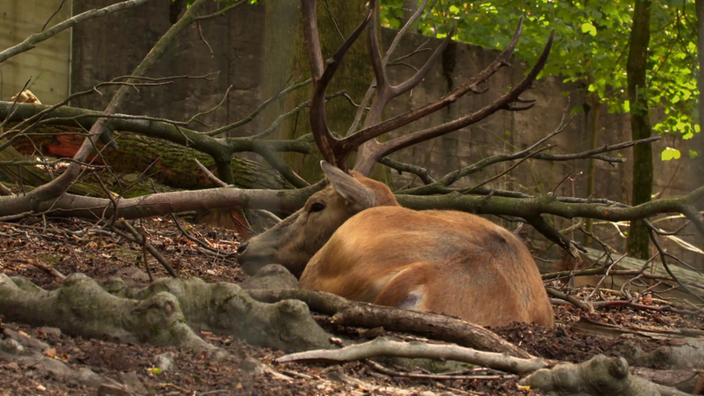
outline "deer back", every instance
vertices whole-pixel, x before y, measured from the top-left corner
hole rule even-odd
[[[351,218],[336,231],[326,245],[310,260],[300,280],[300,287],[330,292],[350,299],[416,310],[440,313],[458,317],[476,324],[488,326],[502,326],[514,321],[533,322],[547,326],[554,326],[552,310],[537,267],[526,247],[515,235],[483,218],[462,212],[448,211],[415,211],[400,207],[376,207],[364,211]]]

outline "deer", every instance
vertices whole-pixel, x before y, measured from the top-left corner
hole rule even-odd
[[[449,105],[467,92],[484,93],[477,87],[505,65],[520,36],[522,20],[506,49],[489,65],[477,75],[436,101],[381,122],[382,111],[390,100],[408,91],[420,82],[451,39],[452,33],[439,45],[424,66],[410,79],[398,85],[390,85],[384,69],[390,52],[382,59],[378,46],[376,30],[376,1],[370,1],[367,17],[328,62],[324,64],[319,44],[316,21],[315,0],[302,0],[306,41],[313,80],[313,93],[310,103],[310,120],[315,140],[324,158],[321,162],[326,186],[309,197],[304,206],[275,226],[240,245],[238,261],[249,275],[271,262],[282,265],[298,278],[300,288],[329,292],[353,300],[419,311],[450,315],[478,325],[497,327],[516,321],[554,327],[553,312],[538,269],[526,245],[510,231],[479,216],[461,211],[439,210],[418,211],[402,207],[388,186],[368,177],[373,165],[392,152],[464,127],[485,118],[499,110],[520,111],[529,109],[533,104],[519,95],[530,87],[547,60],[552,40],[552,33],[537,63],[520,83],[492,103],[473,113],[447,123],[380,142],[375,138]],[[345,52],[363,31],[369,25],[367,39],[376,81],[370,88],[376,93],[361,129],[343,138],[334,137],[328,128],[325,117],[325,90]],[[401,31],[397,39],[418,16],[425,6],[425,1]],[[354,150],[357,154],[353,169],[348,170],[347,165]]]

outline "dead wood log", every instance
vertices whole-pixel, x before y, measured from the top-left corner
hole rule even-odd
[[[121,150],[103,149],[100,158],[90,157],[89,161],[99,165],[108,164],[115,172],[125,174],[140,174],[149,168],[147,175],[162,184],[179,189],[195,189],[217,187],[216,183],[198,169],[192,159],[196,159],[214,173],[218,170],[211,156],[196,150],[163,140],[153,138],[130,132],[123,132],[113,134]],[[31,135],[26,135],[14,141],[13,146],[19,153],[27,155],[41,155],[58,158],[72,158],[82,143],[85,135],[83,128],[58,125],[37,125]],[[244,188],[280,189],[292,187],[276,170],[253,161],[233,156],[231,163],[235,185]]]

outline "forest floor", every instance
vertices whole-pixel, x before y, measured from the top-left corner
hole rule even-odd
[[[128,383],[134,394],[183,395],[365,395],[527,395],[539,393],[517,386],[518,377],[481,369],[470,369],[447,378],[420,370],[407,370],[385,363],[388,370],[379,370],[379,366],[368,362],[353,362],[344,364],[276,363],[272,361],[284,352],[251,346],[240,340],[201,333],[203,338],[231,353],[226,361],[214,362],[174,348],[119,343],[109,340],[81,339],[51,328],[40,328],[4,321],[0,316],[0,340],[8,336],[8,328],[47,343],[51,349],[43,351],[45,355],[60,360],[75,370],[86,368],[122,383]],[[61,277],[35,265],[41,263],[67,276],[79,271],[101,282],[116,275],[148,282],[143,272],[134,270],[139,266],[143,271],[142,248],[81,221],[62,219],[37,220],[29,219],[16,223],[0,223],[0,271],[10,276],[23,276],[44,289],[55,289],[61,285]],[[520,346],[532,354],[546,358],[575,362],[583,361],[634,338],[586,335],[572,331],[572,326],[583,319],[629,328],[704,329],[704,321],[697,317],[653,310],[635,310],[631,307],[601,308],[588,313],[568,305],[555,305],[556,329],[516,323],[494,330],[503,338]],[[149,239],[185,278],[198,277],[209,282],[240,282],[246,278],[232,256],[237,246],[237,236],[234,232],[201,225],[182,224],[189,234],[219,249],[224,253],[213,253],[185,236],[170,219],[147,219],[136,223],[144,229]],[[78,395],[97,394],[95,390],[46,372],[41,368],[0,356],[0,395]],[[172,369],[164,371],[155,370],[155,358],[168,354],[176,361]],[[265,363],[275,372],[258,373],[250,369],[251,357]],[[153,258],[148,257],[154,277],[169,276]],[[343,333],[348,338],[362,333],[363,329],[327,329]],[[656,347],[665,341],[641,340],[637,343],[643,348]],[[590,291],[572,289],[571,293],[583,297]],[[316,315],[322,324],[326,318]]]

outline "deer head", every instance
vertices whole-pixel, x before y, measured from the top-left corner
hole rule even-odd
[[[386,185],[365,177],[353,170],[350,175],[322,160],[321,165],[327,180],[327,187],[311,196],[307,201],[304,207],[267,231],[242,244],[239,249],[240,255],[239,260],[247,274],[254,274],[262,266],[273,263],[282,264],[297,277],[301,275],[310,258],[326,243],[334,232],[349,218],[366,209],[376,206],[398,205],[391,191]]]

